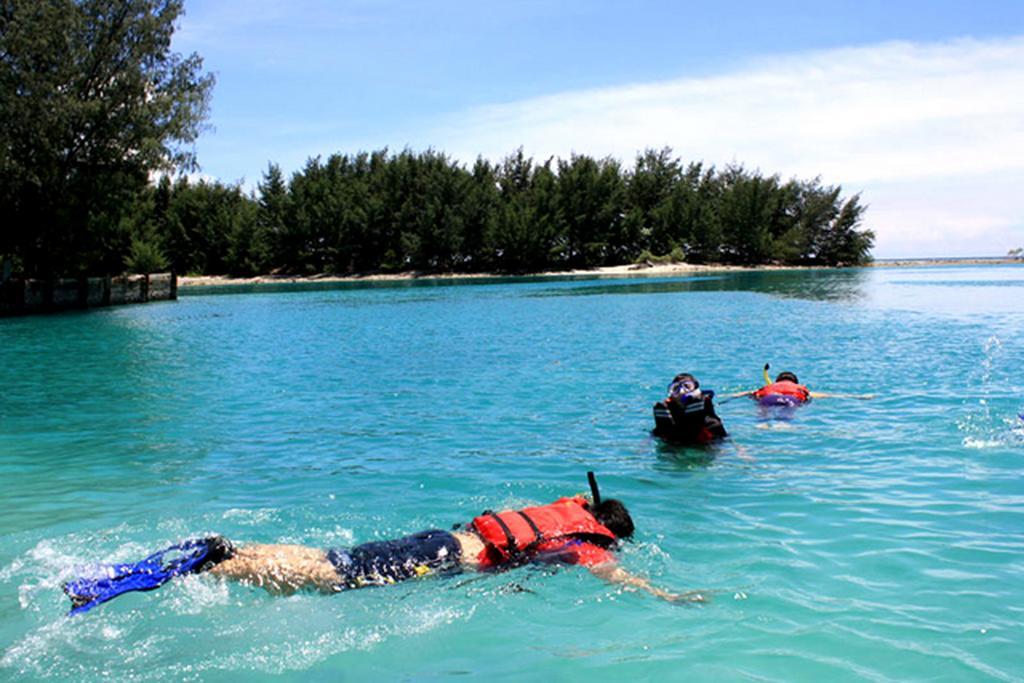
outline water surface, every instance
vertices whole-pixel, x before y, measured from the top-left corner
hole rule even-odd
[[[0,675],[6,678],[259,680],[280,675],[297,680],[444,679],[457,675],[513,680],[709,679],[738,680],[1022,680],[1024,565],[1024,266],[955,267],[742,273],[672,279],[425,282],[364,286],[269,287],[246,293],[188,293],[177,302],[0,321]],[[127,595],[79,619],[68,619],[60,584],[89,562],[131,560],[183,538],[217,531],[239,541],[341,546],[464,521],[484,509],[543,502],[586,489],[585,470],[596,469],[605,490],[630,506],[639,533],[620,555],[624,567],[672,590],[708,590],[714,599],[705,608],[680,607],[606,585],[580,569],[520,569],[504,574],[428,580],[334,596],[271,597],[259,590],[194,576],[151,593]],[[720,405],[731,442],[707,451],[664,447],[649,436],[651,407],[675,372],[690,371],[721,394],[755,388],[766,360],[820,391],[876,394],[873,401],[818,399],[787,421],[764,415],[745,398]]]

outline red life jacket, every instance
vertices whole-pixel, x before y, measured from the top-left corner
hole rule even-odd
[[[805,386],[789,381],[782,381],[769,384],[755,391],[752,395],[755,400],[759,400],[770,395],[785,396],[790,397],[801,403],[808,401],[810,398],[810,390]]]
[[[472,524],[489,550],[496,554],[502,562],[512,561],[527,554],[542,543],[562,538],[573,537],[591,541],[604,546],[612,545],[616,540],[614,533],[602,525],[584,506],[586,502],[584,498],[575,497],[561,499],[548,505],[526,508],[521,510],[482,514],[474,519]]]

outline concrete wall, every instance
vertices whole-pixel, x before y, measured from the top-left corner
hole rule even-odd
[[[61,279],[53,281],[11,279],[0,283],[0,316],[47,312],[153,301],[172,300],[177,299],[177,276],[172,273],[147,275],[129,275],[112,278]]]
[[[176,299],[176,294],[177,282],[176,277],[168,273],[150,275],[148,284],[149,292],[148,296],[150,300],[171,300]]]
[[[53,308],[58,309],[65,309],[78,307],[80,294],[80,284],[78,280],[70,279],[61,279],[53,282],[51,299]]]
[[[23,296],[24,308],[31,310],[39,309],[46,306],[50,296],[50,288],[47,282],[36,280],[29,280],[24,282],[23,289]]]
[[[132,303],[144,303],[147,299],[146,275],[128,275],[110,279],[110,296],[109,301],[110,305],[118,305]]]
[[[109,291],[108,278],[87,278],[85,285],[86,289],[85,298],[85,303],[86,307],[93,307],[109,305]]]

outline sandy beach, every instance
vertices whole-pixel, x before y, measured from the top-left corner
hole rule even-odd
[[[394,273],[379,273],[344,275],[326,273],[308,276],[270,274],[250,277],[232,277],[220,275],[186,276],[179,277],[178,286],[208,286],[281,283],[315,282],[397,281],[416,279],[480,279],[500,277],[545,277],[590,276],[625,277],[640,275],[665,276],[688,274],[699,272],[718,272],[742,270],[746,268],[736,266],[676,264],[646,265],[636,264],[587,269],[518,274],[514,275],[498,273],[424,273],[413,271]]]
[[[327,282],[395,281],[419,279],[479,279],[499,277],[514,277],[507,274],[493,273],[438,273],[400,272],[345,275],[327,273],[307,276],[270,274],[250,277],[233,277],[222,275],[180,276],[177,284],[181,287],[199,287],[283,283]],[[681,263],[664,264],[633,264],[587,269],[520,274],[516,277],[549,277],[580,276],[609,277],[666,277],[704,273],[769,270],[792,270],[818,268],[814,266],[802,266],[764,265],[751,267],[728,265],[704,265]],[[1024,260],[1009,258],[966,258],[962,259],[904,259],[875,262],[865,267],[889,268],[955,265],[1004,265],[1013,264],[1024,265]]]

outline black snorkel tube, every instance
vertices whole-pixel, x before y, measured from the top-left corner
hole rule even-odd
[[[601,498],[596,478],[593,471],[588,471],[587,475],[592,497],[592,507],[595,508],[599,506],[601,502]]]

